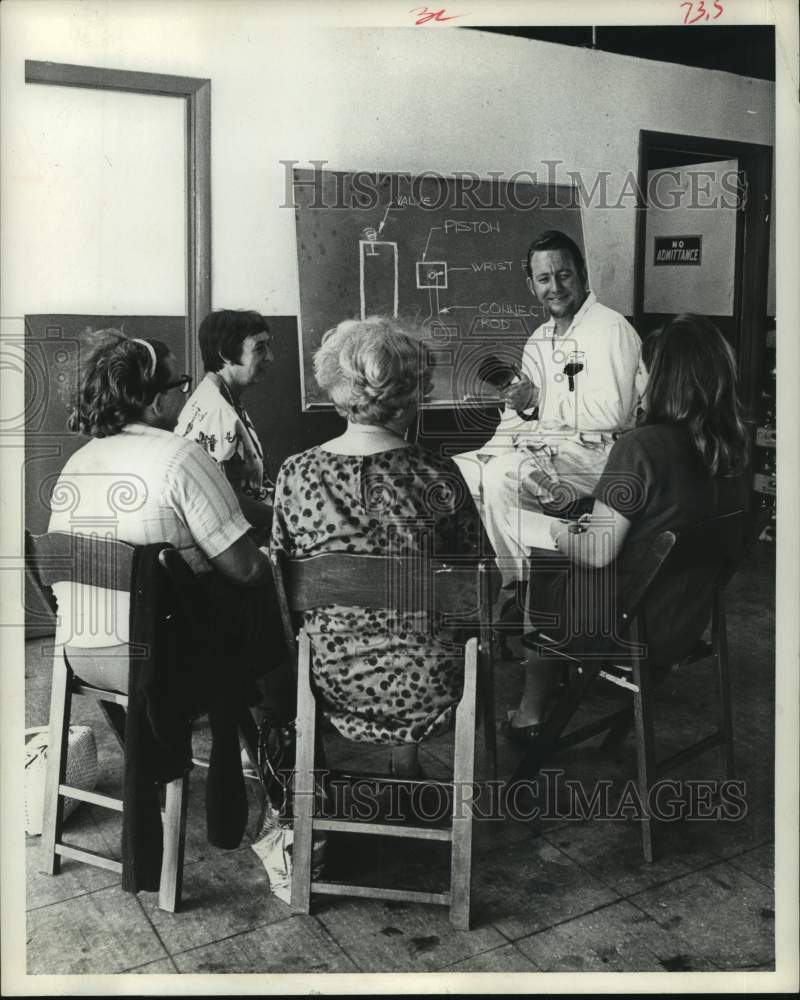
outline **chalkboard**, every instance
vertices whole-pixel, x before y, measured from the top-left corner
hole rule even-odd
[[[396,316],[408,322],[420,338],[425,364],[433,376],[432,407],[451,407],[471,402],[482,406],[497,396],[476,377],[479,364],[488,353],[517,362],[528,337],[543,320],[543,312],[526,286],[525,253],[534,237],[548,228],[564,231],[584,250],[580,204],[573,188],[464,177],[446,178],[437,175],[373,174],[295,169],[294,178],[300,305],[300,343],[303,409],[308,410],[329,405],[314,381],[312,359],[325,331],[344,319],[379,314]]]

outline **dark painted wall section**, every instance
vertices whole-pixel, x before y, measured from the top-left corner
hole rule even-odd
[[[34,534],[46,531],[50,513],[50,496],[55,480],[69,457],[86,442],[85,438],[68,430],[66,424],[75,397],[81,360],[93,349],[92,336],[98,331],[111,328],[120,329],[128,336],[161,340],[171,349],[185,369],[184,317],[79,315],[75,314],[42,314],[25,316],[25,428],[26,436],[25,493],[25,524]]]
[[[332,410],[302,413],[297,320],[296,316],[266,316],[272,335],[273,364],[266,382],[246,390],[243,400],[261,441],[267,470],[274,477],[282,461],[288,456],[304,450],[335,436],[344,430],[345,422]]]

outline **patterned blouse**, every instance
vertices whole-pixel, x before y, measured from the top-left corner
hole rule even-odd
[[[240,487],[245,494],[259,501],[271,502],[275,486],[264,470],[263,453],[258,437],[248,414],[240,402],[234,401],[224,383],[216,373],[207,373],[189,399],[181,412],[175,432],[200,444],[212,459],[224,467],[228,478],[234,486]]]
[[[455,463],[414,445],[365,456],[338,455],[317,447],[286,459],[278,475],[272,537],[272,547],[293,556],[306,556],[332,551],[405,555],[428,552],[439,559],[459,555],[493,555],[471,496]],[[418,613],[399,615],[384,609],[330,605],[304,615],[314,648],[313,677],[325,704],[325,714],[347,739],[372,743],[395,744],[420,741],[446,728],[463,687],[463,647],[454,644],[452,631],[433,627]]]

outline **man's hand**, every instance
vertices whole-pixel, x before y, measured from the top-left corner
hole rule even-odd
[[[526,375],[520,375],[517,379],[499,393],[506,406],[518,412],[532,409],[538,405],[539,397],[539,390]]]

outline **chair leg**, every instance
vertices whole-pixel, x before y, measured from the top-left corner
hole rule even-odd
[[[481,639],[478,664],[478,678],[480,702],[480,708],[483,718],[485,755],[487,772],[492,780],[498,781],[497,737],[494,690],[494,681],[492,665],[491,638],[487,636],[485,640]]]
[[[49,726],[48,757],[47,762],[41,847],[41,871],[46,874],[56,875],[60,873],[61,857],[55,851],[55,846],[61,839],[63,822],[64,798],[58,794],[59,785],[65,783],[69,726],[71,706],[71,687],[72,673],[60,648],[56,647],[54,655]]]
[[[712,640],[720,709],[719,727],[722,737],[720,752],[720,762],[723,772],[728,780],[733,780],[735,776],[731,691],[728,655],[726,622],[725,611],[722,594],[718,592],[715,599],[712,623]]]
[[[489,625],[492,601],[491,596],[490,576],[487,565],[481,564],[479,580],[480,619],[478,657],[478,694],[480,701],[480,709],[483,713],[485,761],[486,770],[491,780],[496,782],[498,778],[497,738],[494,683],[493,642],[492,631]]]
[[[163,848],[162,865],[159,889],[159,908],[171,912],[176,912],[180,907],[181,902],[188,800],[188,772],[181,777],[166,784],[166,797],[163,830]]]
[[[312,849],[314,802],[314,773],[316,725],[316,705],[310,681],[310,640],[304,630],[300,636],[298,658],[297,735],[293,801],[294,823],[292,858],[291,905],[292,913],[310,913]]]
[[[633,680],[638,690],[634,693],[634,706],[637,752],[638,790],[641,803],[644,810],[641,822],[641,832],[644,857],[647,862],[652,863],[654,858],[652,821],[650,816],[648,803],[650,789],[655,781],[655,750],[652,711],[652,697],[650,689],[648,665],[636,657],[633,663]]]
[[[473,638],[467,644],[465,651],[465,671],[464,692],[456,713],[454,759],[454,782],[451,861],[451,894],[450,921],[458,929],[469,931],[472,857],[472,835],[474,784],[478,650],[477,639]]]

